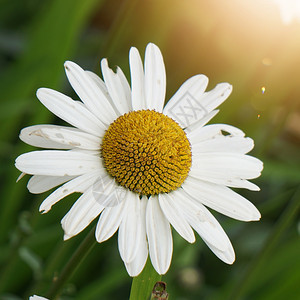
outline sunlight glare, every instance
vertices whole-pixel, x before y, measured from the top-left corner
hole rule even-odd
[[[297,20],[295,21],[300,22],[300,1],[298,0],[273,0],[278,6],[280,13],[281,18],[283,23],[287,25],[291,23],[292,23],[293,20]]]

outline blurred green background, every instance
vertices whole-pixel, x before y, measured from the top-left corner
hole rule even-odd
[[[261,188],[260,192],[239,191],[258,207],[262,215],[261,222],[243,223],[215,214],[228,234],[235,248],[237,259],[233,266],[227,266],[214,256],[199,237],[194,245],[188,244],[174,232],[174,252],[170,271],[163,277],[171,299],[206,299],[211,300],[228,299],[300,299],[300,244],[299,240],[300,164],[300,21],[294,20],[287,24],[282,22],[280,11],[274,0],[213,0],[209,1],[149,0],[140,1],[102,0],[0,0],[0,106],[1,134],[0,267],[0,300],[27,299],[31,294],[45,295],[52,281],[60,272],[76,248],[88,233],[92,225],[78,236],[64,243],[60,220],[79,195],[70,196],[59,203],[46,215],[39,215],[38,207],[47,194],[33,195],[26,190],[26,177],[16,184],[19,173],[14,167],[14,159],[22,153],[34,149],[20,142],[17,135],[22,127],[43,123],[60,123],[36,99],[35,92],[38,87],[51,87],[76,98],[65,77],[63,66],[64,60],[73,60],[84,68],[100,73],[99,59],[108,57],[111,67],[119,65],[129,77],[128,53],[130,46],[136,46],[142,54],[148,41],[156,43],[163,53],[167,72],[167,99],[174,93],[181,83],[191,76],[202,72],[210,78],[209,90],[221,81],[233,84],[233,93],[221,107],[221,111],[213,121],[231,124],[240,128],[255,140],[256,146],[252,154],[264,160],[265,168],[261,177],[255,181]],[[128,299],[131,281],[119,256],[116,235],[108,241],[95,246],[64,287],[60,299]]]

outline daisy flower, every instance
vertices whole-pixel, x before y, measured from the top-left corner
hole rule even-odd
[[[33,175],[28,182],[28,188],[31,193],[42,193],[58,186],[41,204],[40,211],[46,214],[56,202],[76,191],[82,194],[61,221],[65,239],[75,236],[88,226],[95,218],[99,217],[95,233],[96,240],[100,243],[108,239],[118,230],[118,249],[130,276],[137,276],[142,270],[149,254],[153,266],[160,275],[166,273],[171,263],[173,248],[171,225],[189,244],[195,241],[195,230],[216,256],[226,263],[231,264],[235,261],[234,250],[228,237],[208,207],[232,218],[243,221],[260,220],[260,213],[251,202],[230,189],[230,187],[260,190],[256,185],[248,181],[259,176],[263,166],[261,161],[247,154],[254,146],[253,140],[246,137],[240,129],[224,124],[205,125],[217,112],[216,108],[231,94],[232,86],[227,83],[218,84],[212,91],[205,92],[209,79],[203,75],[196,75],[185,82],[165,106],[166,74],[162,55],[157,45],[149,44],[146,49],[144,67],[137,48],[130,48],[129,60],[131,77],[131,88],[120,67],[115,72],[110,69],[106,58],[101,61],[103,80],[95,74],[85,70],[69,60],[64,65],[69,82],[81,100],[77,101],[52,89],[40,88],[37,92],[38,99],[54,114],[73,126],[36,125],[25,128],[20,132],[20,139],[30,145],[49,149],[22,154],[16,160],[16,167],[24,174]]]

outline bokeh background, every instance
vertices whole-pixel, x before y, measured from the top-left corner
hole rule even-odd
[[[130,46],[136,46],[142,54],[148,41],[156,43],[163,53],[167,72],[167,99],[175,92],[182,82],[191,76],[202,72],[210,78],[209,90],[220,82],[231,82],[234,91],[213,121],[231,124],[240,128],[255,140],[256,146],[252,154],[264,160],[265,168],[261,177],[255,181],[261,188],[260,192],[240,192],[258,207],[262,215],[261,222],[244,223],[219,215],[215,215],[231,238],[237,257],[235,264],[229,267],[217,259],[198,236],[195,244],[189,245],[174,232],[174,249],[172,265],[164,279],[171,299],[206,299],[211,300],[238,299],[265,300],[297,299],[300,294],[299,190],[300,174],[300,18],[295,5],[291,10],[281,5],[293,0],[213,0],[209,1],[201,0],[126,0],[43,0],[0,0],[0,7],[0,142],[1,163],[0,236],[0,300],[26,299],[33,294],[45,295],[53,279],[57,276],[76,248],[88,233],[91,227],[65,243],[59,221],[79,195],[70,196],[59,203],[46,215],[39,215],[38,207],[46,195],[31,195],[26,188],[28,177],[15,184],[19,173],[14,167],[14,159],[22,153],[33,149],[18,140],[19,129],[33,124],[62,122],[48,112],[35,97],[35,90],[41,86],[56,89],[76,98],[65,77],[63,66],[64,60],[73,60],[84,68],[100,73],[99,60],[107,56],[111,67],[120,65],[129,79],[128,53]],[[128,299],[131,281],[119,256],[116,236],[105,243],[96,245],[79,266],[62,291],[61,299]]]

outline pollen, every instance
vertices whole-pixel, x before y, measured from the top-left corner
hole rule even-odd
[[[191,165],[191,149],[190,144],[183,129],[172,119],[167,116],[152,110],[141,110],[129,112],[123,115],[118,118],[110,125],[103,138],[101,148],[101,153],[107,172],[115,179],[117,183],[126,188],[141,195],[147,195],[147,196],[170,192],[180,187],[188,175]]]

